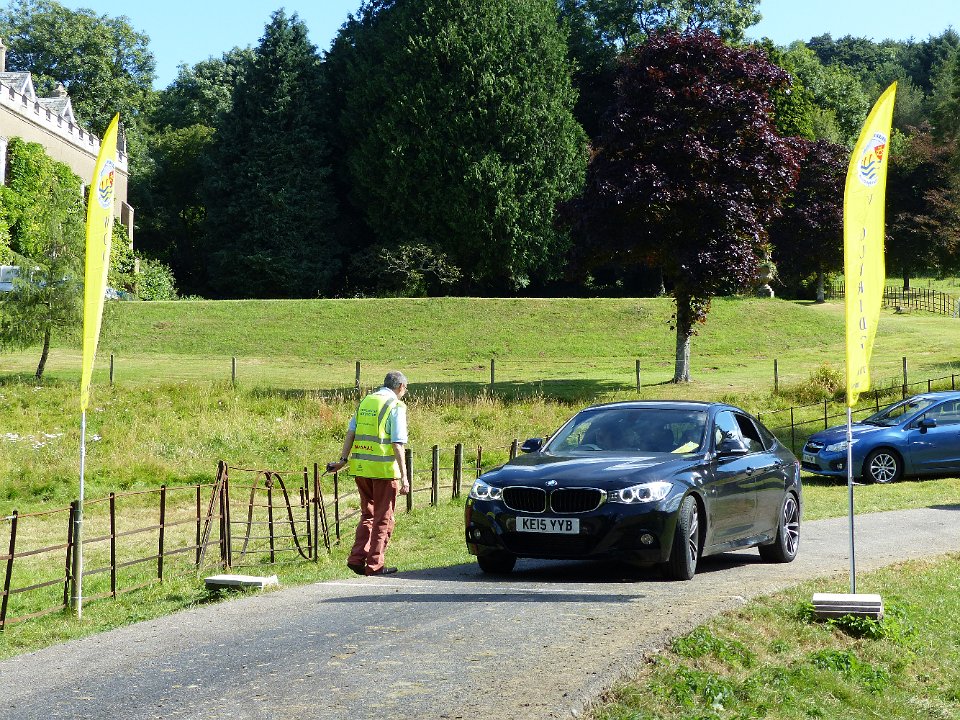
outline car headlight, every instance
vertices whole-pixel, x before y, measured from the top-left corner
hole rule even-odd
[[[476,480],[470,490],[469,497],[478,500],[501,500],[503,491],[502,488],[492,486],[480,480]]]
[[[838,452],[846,450],[848,446],[846,440],[825,446],[824,449],[827,452]],[[851,440],[851,445],[855,444],[860,441],[856,439]]]
[[[609,501],[627,504],[632,504],[654,502],[662,500],[668,495],[672,487],[672,483],[661,481],[633,485],[616,491],[609,492]]]

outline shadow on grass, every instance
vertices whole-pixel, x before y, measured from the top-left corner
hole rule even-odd
[[[420,402],[456,402],[467,400],[489,399],[508,404],[525,402],[542,398],[573,403],[590,403],[614,393],[635,390],[635,386],[617,382],[592,379],[555,379],[530,382],[498,382],[494,384],[466,381],[443,383],[411,383],[406,402],[414,405]],[[348,400],[358,399],[372,388],[363,387],[359,390],[351,388],[287,389],[257,386],[250,389],[251,396],[260,398],[277,397],[291,400],[307,398],[334,398]]]

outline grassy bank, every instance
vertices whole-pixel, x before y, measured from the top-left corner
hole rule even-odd
[[[737,720],[751,718],[810,719],[882,718],[889,720],[956,718],[960,713],[960,595],[956,591],[960,557],[955,556],[934,562],[914,562],[876,572],[863,580],[884,598],[887,616],[880,623],[869,621],[824,623],[812,619],[809,602],[813,592],[846,592],[841,581],[828,588],[823,581],[807,584],[717,618],[673,642],[670,648],[653,658],[639,676],[611,692],[592,714],[593,720]]]

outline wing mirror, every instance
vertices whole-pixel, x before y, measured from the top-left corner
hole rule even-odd
[[[932,428],[937,427],[937,422],[935,418],[924,418],[919,421],[917,426],[921,433],[925,433],[928,429]]]
[[[526,439],[520,447],[520,451],[524,453],[531,453],[539,451],[542,447],[544,443],[544,438],[536,438]]]
[[[727,457],[742,456],[748,454],[748,451],[739,440],[732,438],[724,438],[716,450],[719,457]]]

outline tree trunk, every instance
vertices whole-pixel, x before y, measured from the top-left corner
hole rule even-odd
[[[689,332],[682,329],[678,324],[677,328],[676,345],[675,372],[672,382],[675,383],[690,382],[690,371],[689,367],[690,359],[690,348],[691,336]]]
[[[693,324],[692,319],[692,304],[690,296],[684,293],[675,292],[676,318],[676,343],[675,372],[672,383],[690,382],[690,348]]]
[[[49,353],[51,334],[51,329],[47,327],[44,334],[44,341],[40,361],[36,371],[36,380],[40,383],[43,374]]]
[[[817,271],[816,303],[825,303],[824,271]]]
[[[903,291],[910,291],[910,277],[908,271],[904,268],[903,277]]]

